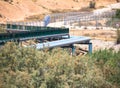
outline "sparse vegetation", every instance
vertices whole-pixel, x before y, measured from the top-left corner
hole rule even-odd
[[[14,1],[12,0],[3,0],[3,1],[11,3],[12,2]]]
[[[37,0],[32,0],[33,2],[37,2]]]
[[[46,14],[40,14],[36,15],[33,15],[25,18],[26,21],[33,21],[38,20],[36,21],[40,20],[44,20],[43,19],[45,15]]]
[[[91,0],[93,1],[90,1],[89,6],[91,8],[95,8],[96,3],[95,0]]]
[[[120,58],[120,50],[119,52],[115,52],[111,50],[103,50],[97,51],[91,55],[81,56],[83,57],[77,56],[71,56],[67,51],[60,48],[53,49],[52,51],[42,50],[44,51],[39,51],[34,48],[21,48],[17,45],[14,43],[9,43],[4,46],[0,48],[0,88],[119,88],[120,84]]]
[[[120,9],[117,9],[116,12],[115,16],[112,18],[116,20],[117,17],[117,21],[114,26],[115,28],[116,26],[117,30],[116,32],[117,36],[116,43],[119,44],[120,42],[120,21],[119,23],[120,19]]]
[[[120,29],[117,29],[117,39],[116,43],[119,44],[120,44]]]
[[[78,0],[73,0],[74,2],[78,2]]]
[[[119,4],[120,0],[116,0],[117,4],[118,2]]]
[[[0,18],[2,18],[2,15],[0,13]]]
[[[0,33],[2,33],[6,32],[5,28],[5,24],[0,24]]]
[[[115,18],[116,18],[120,19],[120,9],[117,9],[116,11]]]

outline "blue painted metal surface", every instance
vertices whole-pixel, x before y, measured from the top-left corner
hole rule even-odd
[[[76,54],[75,53],[75,48],[74,44],[88,44],[89,49],[88,47],[89,54],[90,53],[92,53],[92,43],[90,43],[90,39],[91,40],[89,37],[79,36],[74,36],[72,37],[71,37],[68,39],[59,40],[50,42],[43,43],[39,43],[35,45],[27,46],[28,47],[35,47],[37,49],[52,48],[57,47],[61,47],[68,46],[69,44],[70,48],[72,48],[72,55]]]
[[[69,35],[69,29],[67,28],[56,28],[44,27],[47,29],[36,30],[30,31],[26,31],[11,33],[0,33],[0,43],[3,42],[11,41],[16,40],[23,40],[24,38],[24,40],[28,39],[37,38],[44,38],[42,37],[46,38],[44,37],[48,38],[52,37],[56,37],[61,36],[59,37]]]
[[[89,43],[89,53],[92,53],[92,43]]]
[[[75,46],[73,45],[71,46],[72,50],[72,55],[75,55]]]
[[[88,37],[84,37],[78,36],[80,37],[71,37],[68,39],[59,40],[50,42],[43,43],[39,43],[35,45],[31,45],[30,47],[36,47],[36,49],[42,49],[47,48],[60,47],[73,44],[78,44],[84,42],[89,42],[91,39]],[[90,50],[93,50],[91,48],[90,46]],[[74,49],[73,47],[73,53],[74,51],[75,47]]]
[[[47,26],[49,24],[50,20],[50,16],[48,14],[46,17],[45,15],[44,22],[44,26]]]

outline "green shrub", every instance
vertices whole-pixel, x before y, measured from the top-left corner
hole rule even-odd
[[[110,50],[104,49],[106,50],[102,50],[96,51],[96,52],[92,54],[92,59],[93,57],[94,62],[97,66],[98,67],[102,70],[103,74],[105,79],[109,81],[111,83],[115,85],[120,86],[120,75],[119,77],[120,73],[120,68],[119,70],[120,66],[120,49],[118,52],[112,51],[114,50]],[[115,88],[117,88],[116,86]]]
[[[120,19],[120,9],[117,9],[116,12],[115,17]]]
[[[119,44],[120,42],[120,29],[117,29],[117,38],[116,43]]]
[[[20,47],[14,43],[9,43],[4,46],[0,48],[0,88],[115,88],[119,87],[120,81],[120,76],[119,78],[120,70],[119,68],[120,64],[120,50],[119,52],[115,52],[107,50],[96,51],[91,57],[91,55],[83,56],[71,56],[67,51],[60,48],[57,48],[50,51],[45,50],[39,51],[34,48],[24,48]],[[104,64],[100,62],[103,60]]]
[[[95,8],[96,3],[95,2],[94,0],[92,1],[90,1],[89,6],[91,8]]]
[[[104,50],[99,50],[93,53],[92,56],[95,60],[100,61],[98,60],[103,60],[104,64],[105,63],[111,58],[114,58],[114,52],[112,50],[108,50],[106,49]]]

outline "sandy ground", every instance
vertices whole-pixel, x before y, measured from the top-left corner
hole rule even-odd
[[[120,49],[120,44],[116,44],[116,30],[101,30],[103,29],[96,30],[98,29],[94,30],[96,29],[92,30],[87,30],[89,29],[81,30],[76,30],[78,29],[74,30],[76,29],[70,31],[71,36],[72,35],[75,36],[86,36],[91,38],[91,42],[93,46],[93,51],[95,51],[101,49],[111,49],[117,51],[119,51]],[[83,49],[88,50],[88,46],[86,45],[78,45],[79,47]]]
[[[116,51],[119,51],[120,49],[120,44],[117,44],[113,41],[107,41],[107,42],[103,40],[96,39],[92,39],[91,41],[93,48],[93,52],[98,50],[109,49]],[[76,45],[79,47],[83,49],[84,50],[88,50],[88,45]]]
[[[30,17],[28,16],[33,16],[33,17],[37,15],[38,15],[38,20],[40,16],[40,14],[46,14],[56,12],[62,11],[60,12],[66,11],[77,10],[77,11],[81,9],[85,8],[89,6],[89,1],[91,0],[11,0],[14,2],[9,3],[2,0],[0,0],[0,23],[8,21],[15,21],[26,20],[24,19]],[[114,3],[116,3],[116,0],[95,0],[96,2],[96,8],[100,8],[108,5]]]
[[[96,29],[91,29],[77,30],[78,29],[74,30],[76,29],[71,29],[70,31],[70,35],[71,35],[75,36],[73,35],[78,36],[87,36],[92,38],[93,39],[99,39],[107,41],[115,41],[116,37],[116,30],[110,30]]]

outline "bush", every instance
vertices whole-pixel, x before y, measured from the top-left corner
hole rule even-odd
[[[115,17],[120,19],[120,9],[117,9],[116,12]]]
[[[3,0],[3,1],[11,3],[14,1],[12,0]]]
[[[119,44],[120,44],[120,29],[117,29],[117,39],[116,43]]]
[[[115,88],[119,88],[117,87],[120,86],[120,75],[119,77],[120,73],[120,68],[119,70],[120,66],[120,57],[119,59],[120,55],[120,50],[117,52],[116,52],[112,50],[105,50],[107,49],[103,50],[97,51],[96,52],[92,54],[92,59],[93,57],[94,62],[97,66],[97,67],[101,69],[103,73],[105,79],[111,83],[113,85],[114,85]]]
[[[89,6],[91,8],[95,8],[96,3],[95,2],[94,0],[92,1],[90,1]]]
[[[92,56],[88,56],[90,55],[79,57],[81,56],[71,56],[67,51],[60,48],[57,48],[50,51],[45,50],[39,51],[34,48],[24,48],[20,47],[14,43],[9,43],[4,46],[0,48],[0,88],[112,88],[119,87],[120,82],[119,75],[120,71],[119,66],[120,63],[117,63],[120,61],[119,56],[120,58],[120,52],[115,52],[104,50],[106,51],[102,51],[94,52]],[[103,60],[104,64],[100,62]]]
[[[116,0],[117,4],[118,2],[119,4],[120,0]]]

